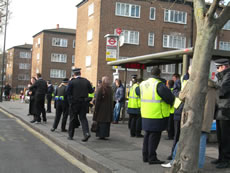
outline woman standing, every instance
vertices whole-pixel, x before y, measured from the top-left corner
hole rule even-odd
[[[105,75],[102,79],[102,84],[100,88],[98,88],[96,99],[94,115],[93,116],[93,121],[95,121],[97,122],[97,126],[96,137],[99,137],[99,139],[105,139],[110,136],[110,125],[112,121],[113,113],[113,94],[112,89],[110,86],[110,82],[108,77],[106,76]]]
[[[36,109],[35,104],[35,95],[34,97],[35,93],[35,90],[30,88],[29,89],[29,94],[30,98],[29,107],[29,114],[34,116],[34,119],[30,122],[33,123],[35,122],[35,116],[36,112],[35,107]],[[34,77],[32,77],[31,80],[31,85],[29,86],[31,86],[36,82],[36,78]]]

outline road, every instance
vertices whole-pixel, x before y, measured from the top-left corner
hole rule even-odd
[[[3,173],[79,173],[83,172],[80,169],[73,165],[36,137],[19,124],[14,118],[11,118],[0,112],[0,172]]]

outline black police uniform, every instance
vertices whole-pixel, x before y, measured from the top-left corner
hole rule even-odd
[[[63,132],[67,131],[66,128],[66,124],[68,116],[68,103],[67,99],[66,86],[64,85],[59,86],[56,90],[55,95],[55,100],[56,114],[53,126],[54,127],[50,130],[53,131],[54,131],[57,127],[59,123],[62,113],[63,115],[61,127],[61,129]]]
[[[76,127],[76,116],[79,115],[79,118],[82,125],[83,133],[84,137],[82,141],[87,141],[90,136],[89,131],[88,121],[87,120],[86,115],[88,107],[88,95],[89,93],[93,93],[94,91],[90,83],[87,79],[81,77],[77,77],[77,78],[69,82],[69,84],[67,90],[67,94],[69,99],[70,107],[71,107],[70,110],[71,110],[70,115],[69,134],[69,139],[72,139],[74,135],[74,130]]]

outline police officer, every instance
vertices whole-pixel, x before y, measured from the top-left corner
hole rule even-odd
[[[87,99],[88,101],[88,95],[89,93],[93,93],[94,91],[90,83],[87,79],[80,77],[81,75],[80,68],[77,68],[73,70],[74,76],[75,79],[70,81],[67,89],[67,93],[71,106],[70,120],[69,129],[69,135],[68,139],[71,140],[73,140],[75,125],[76,120],[75,120],[77,115],[79,115],[79,118],[81,122],[83,131],[84,138],[81,140],[84,142],[88,141],[89,137],[90,139],[89,128],[88,123],[86,115],[88,106]]]
[[[156,151],[160,141],[161,136],[161,132],[166,129],[167,125],[167,121],[170,114],[170,104],[172,107],[174,100],[174,96],[169,89],[165,86],[165,80],[161,79],[160,76],[161,70],[157,67],[153,67],[152,72],[151,72],[153,76],[147,80],[141,83],[139,88],[136,89],[136,93],[141,96],[141,109],[142,123],[142,127],[145,132],[143,144],[143,152],[142,150],[143,157],[143,161],[152,164],[160,164],[165,162],[158,160]]]
[[[66,124],[68,116],[68,104],[67,97],[66,88],[68,84],[69,79],[68,78],[64,78],[62,82],[57,88],[55,92],[55,102],[56,114],[53,126],[54,127],[50,130],[54,132],[58,125],[62,114],[63,114],[61,129],[62,132],[66,132]]]
[[[141,120],[140,105],[141,107],[140,95],[139,97],[136,93],[136,89],[139,85],[139,83],[137,81],[137,75],[132,75],[132,84],[133,84],[129,91],[129,95],[128,108],[127,113],[129,114],[129,118],[130,136],[133,137],[143,137],[143,135],[141,133]]]

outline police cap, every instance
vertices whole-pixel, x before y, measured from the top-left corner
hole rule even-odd
[[[81,69],[82,68],[75,68],[71,70],[75,73],[76,71],[76,73],[80,73]]]
[[[229,65],[229,59],[217,59],[216,61],[215,59],[215,64],[216,66]]]
[[[137,77],[136,73],[135,75],[134,73],[132,76],[131,74],[132,79],[136,79]]]
[[[62,83],[68,83],[69,79],[68,78],[64,78],[62,81]]]

